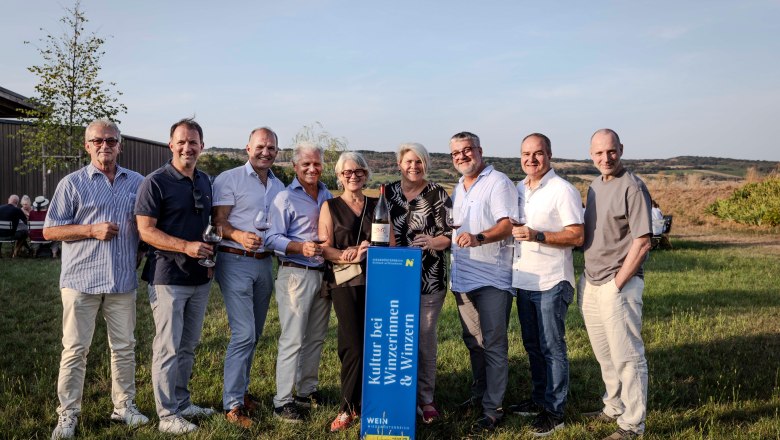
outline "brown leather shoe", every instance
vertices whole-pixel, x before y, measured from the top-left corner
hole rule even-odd
[[[226,420],[231,423],[246,429],[251,427],[253,423],[243,406],[240,405],[233,408],[228,412],[226,414]]]
[[[251,414],[256,413],[260,408],[261,403],[256,397],[249,393],[244,394],[243,403],[245,409]]]

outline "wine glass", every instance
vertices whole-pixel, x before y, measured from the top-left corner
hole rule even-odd
[[[318,227],[313,225],[313,233],[315,237],[311,241],[318,245],[324,244],[325,240],[320,239],[318,232]],[[325,260],[322,255],[313,255],[315,256],[309,257],[310,261],[318,265],[324,264]]]
[[[204,242],[214,245],[222,240],[222,226],[215,226],[209,223],[202,233],[202,238]],[[215,262],[209,256],[198,261],[199,264],[206,267],[215,267]]]
[[[422,212],[417,211],[413,212],[410,212],[408,219],[408,226],[409,232],[413,235],[412,242],[416,237],[416,236],[423,233],[426,225],[426,220],[425,216]]]
[[[268,212],[262,209],[260,209],[253,222],[254,227],[261,232],[263,242],[265,241],[264,232],[271,228],[271,224],[268,219]],[[261,245],[257,252],[264,252],[264,245]]]
[[[462,225],[462,216],[460,212],[453,207],[445,207],[446,213],[446,224],[454,230],[460,228]]]

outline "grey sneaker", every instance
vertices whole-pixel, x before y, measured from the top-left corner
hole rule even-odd
[[[72,438],[75,436],[75,432],[78,420],[77,416],[74,412],[66,411],[58,416],[58,423],[51,435],[51,440],[57,440],[67,438]]]
[[[127,400],[124,408],[115,408],[111,416],[111,420],[125,423],[131,427],[137,427],[149,423],[149,419],[140,412],[132,400]]]
[[[611,423],[615,422],[618,418],[610,416],[603,412],[603,409],[598,411],[582,413],[582,417],[589,421],[593,422],[604,423]]]
[[[167,417],[160,420],[158,428],[160,432],[172,434],[184,434],[195,431],[199,428],[179,415],[175,415],[173,416]]]
[[[620,440],[633,439],[637,439],[642,437],[642,435],[630,430],[625,430],[619,427],[618,430],[610,435],[604,438],[603,440]]]
[[[303,417],[295,403],[291,402],[283,405],[284,406],[274,408],[274,416],[286,422],[299,423],[303,421]]]
[[[508,412],[516,415],[525,416],[535,416],[539,414],[543,411],[543,407],[539,405],[530,399],[526,399],[516,404],[511,405],[507,407]]]
[[[190,406],[179,412],[179,415],[186,418],[199,418],[210,417],[216,413],[215,409],[200,407],[192,403],[191,402]]]

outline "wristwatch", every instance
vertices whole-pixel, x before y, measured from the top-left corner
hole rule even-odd
[[[481,244],[485,241],[486,237],[482,233],[478,233],[476,236],[477,241]]]
[[[546,238],[544,233],[542,232],[537,232],[535,236],[535,239],[537,242],[544,243]]]

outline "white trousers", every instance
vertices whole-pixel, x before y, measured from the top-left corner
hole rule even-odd
[[[330,316],[331,300],[319,296],[324,272],[313,270],[283,266],[279,268],[275,285],[281,333],[278,343],[278,354],[276,366],[276,394],[273,399],[275,408],[293,402],[293,388],[298,396],[307,396],[317,390],[319,365]]]
[[[579,306],[595,356],[599,363],[606,391],[603,397],[604,413],[617,419],[618,425],[623,429],[633,431],[640,434],[644,432],[645,426],[648,381],[648,371],[641,334],[642,320],[642,297],[644,286],[644,280],[635,276],[618,292],[614,279],[603,285],[596,286],[588,282],[583,275],[580,281],[579,292]]]
[[[98,310],[102,307],[103,315],[107,325],[108,342],[111,353],[112,401],[115,408],[124,408],[126,400],[135,399],[135,344],[134,331],[136,320],[136,292],[96,294],[81,293],[73,289],[61,288],[61,295],[63,310],[63,324],[62,352],[57,387],[59,402],[58,413],[68,412],[74,414],[80,414],[86,369],[87,359],[93,337]]]

